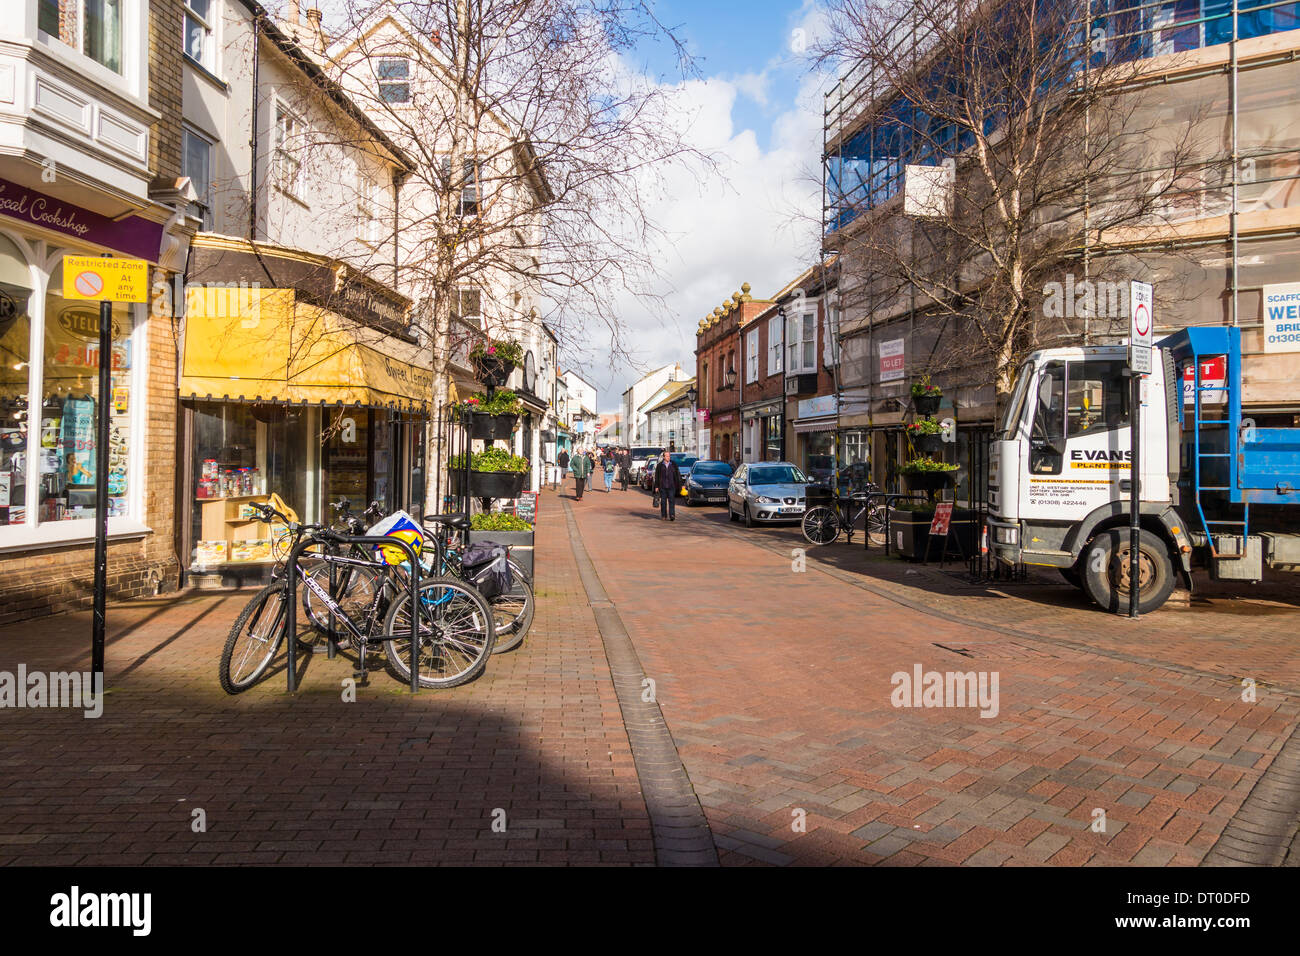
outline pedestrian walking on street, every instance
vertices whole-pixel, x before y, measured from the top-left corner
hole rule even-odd
[[[570,457],[567,451],[562,449],[557,457],[557,461],[560,471],[560,482],[562,483],[568,471]]]
[[[630,481],[630,476],[631,456],[630,449],[625,448],[620,450],[618,457],[619,469],[619,478],[623,492],[626,492]]]
[[[669,450],[665,450],[660,461],[656,463],[653,486],[660,499],[661,520],[675,521],[675,503],[682,486],[682,479],[676,463],[672,461]]]
[[[573,459],[571,463],[571,469],[574,475],[576,484],[576,500],[582,499],[586,481],[592,471],[592,462],[590,456],[579,452]]]
[[[602,462],[605,490],[608,494],[612,489],[615,464],[612,452],[607,452],[603,457],[603,464]]]

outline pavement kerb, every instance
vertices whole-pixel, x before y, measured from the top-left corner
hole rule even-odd
[[[584,545],[569,502],[562,498],[569,538],[581,580],[600,633],[650,820],[657,863],[662,866],[719,866],[717,851],[707,820],[657,702],[642,699],[644,672],[630,637],[614,604],[610,601]]]

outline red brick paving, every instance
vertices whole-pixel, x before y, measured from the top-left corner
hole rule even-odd
[[[111,607],[107,697],[102,718],[85,720],[78,711],[0,709],[0,863],[153,864],[325,863],[652,864],[649,823],[599,635],[579,581],[560,510],[544,495],[538,534],[538,611],[531,636],[519,650],[492,658],[485,676],[465,687],[412,695],[385,672],[376,672],[353,704],[340,701],[340,682],[353,671],[350,662],[313,657],[296,698],[286,697],[282,674],[236,698],[227,697],[217,685],[217,659],[230,623],[250,593],[202,594]],[[88,615],[59,616],[0,629],[0,670],[87,667]],[[494,833],[490,827],[496,807],[506,810],[506,832]],[[207,832],[193,833],[191,811],[205,812]]]
[[[1159,864],[1188,865],[1199,862],[1282,744],[1297,718],[1297,699],[1261,685],[1257,704],[1242,703],[1238,675],[1290,685],[1296,680],[1295,612],[1165,611],[1132,625],[1079,604],[1053,604],[1068,588],[1002,588],[996,597],[964,590],[958,578],[900,564],[868,564],[842,544],[811,555],[866,568],[872,582],[912,600],[922,600],[970,624],[924,615],[815,569],[792,572],[792,555],[757,547],[758,541],[802,548],[792,532],[728,527],[723,509],[679,509],[677,523],[661,522],[643,493],[591,493],[573,507],[597,570],[630,633],[705,810],[725,864]],[[991,720],[970,709],[897,709],[890,705],[891,675],[920,663],[925,670],[999,672],[1001,713]],[[981,619],[1061,641],[1025,639],[978,627]],[[791,830],[794,810],[806,812],[806,834]],[[1092,832],[1093,809],[1105,811],[1106,832]]]

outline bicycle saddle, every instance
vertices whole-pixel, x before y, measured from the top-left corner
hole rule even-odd
[[[422,519],[426,523],[440,523],[458,530],[467,530],[472,526],[468,515],[463,513],[451,513],[453,514],[431,515],[427,515]]]

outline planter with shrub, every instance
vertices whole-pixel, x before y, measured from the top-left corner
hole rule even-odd
[[[932,418],[927,417],[916,421],[906,426],[906,430],[913,447],[917,453],[923,456],[932,458],[942,451],[943,441],[941,426]]]
[[[467,534],[467,544],[491,542],[510,547],[510,559],[524,570],[531,583],[534,572],[534,532],[532,524],[512,514],[500,512],[485,512],[471,516],[471,528]]]
[[[891,549],[901,557],[908,560],[919,560],[927,557],[936,560],[941,557],[942,547],[938,542],[931,544],[929,532],[936,510],[931,503],[898,501],[889,509],[889,532]],[[954,509],[950,525],[949,553],[953,556],[971,555],[976,541],[976,514],[972,509]]]

